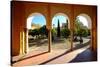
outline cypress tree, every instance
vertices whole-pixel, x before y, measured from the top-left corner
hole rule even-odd
[[[59,20],[58,18],[58,22],[57,33],[57,37],[60,37],[60,27]]]
[[[67,25],[66,26],[68,30],[68,20],[66,18],[66,23]]]

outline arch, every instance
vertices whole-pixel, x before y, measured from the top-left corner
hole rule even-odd
[[[67,20],[68,18],[68,27],[70,30],[70,20],[68,16],[69,15],[67,15],[64,13],[57,13],[52,17],[52,21],[51,26],[53,22],[53,18],[57,16],[62,16],[66,17]]]
[[[27,24],[26,28],[29,29],[30,29],[30,28],[32,21],[33,17],[34,18],[33,16],[38,16],[38,15],[42,16],[45,20],[45,25],[46,23],[46,19],[45,15],[44,15],[41,13],[36,12],[31,14],[27,17]]]
[[[75,17],[81,16],[85,17],[88,22],[88,26],[90,30],[92,26],[92,21],[90,16],[88,14],[82,13],[78,15]]]
[[[61,49],[61,50],[66,49],[71,49],[71,43],[70,39],[71,41],[70,35],[71,37],[70,26],[70,21],[68,16],[64,13],[55,13],[57,14],[53,15],[52,20],[52,24],[51,22],[52,27],[51,34],[52,32],[51,36],[52,40],[52,45],[51,43],[52,47],[51,49],[54,50],[58,48]],[[53,43],[55,45],[53,48]],[[57,45],[58,43],[59,45],[60,46]],[[55,48],[56,46],[57,48]],[[62,47],[63,46],[65,47]]]
[[[80,41],[79,41],[81,45],[82,43],[89,43],[90,47],[92,47],[93,44],[92,44],[92,20],[91,17],[87,14],[86,13],[82,13],[76,16],[76,19],[75,20],[77,19],[77,17],[80,17],[83,18],[83,21],[82,21],[82,19],[79,19],[85,27],[86,26],[87,28],[84,29],[89,29],[87,30],[88,34],[85,34],[86,35],[82,34],[82,29],[81,29],[81,33],[80,33],[80,30],[78,31],[79,33],[77,33],[78,35],[74,35],[75,37],[74,39],[75,41],[78,41],[78,39],[80,39]],[[84,21],[84,18],[87,22],[86,22],[87,23],[87,26],[83,22]],[[80,28],[82,28],[82,26]],[[79,37],[77,38],[77,36]],[[85,40],[87,41],[85,42]],[[81,43],[81,42],[83,42]],[[83,30],[84,31],[84,30]],[[85,32],[86,33],[86,32]],[[75,44],[75,43],[74,43]]]
[[[38,24],[40,25],[42,26],[40,26],[37,28],[38,27],[32,28],[32,21],[34,23],[33,21],[36,15],[37,16],[41,16],[43,18],[40,18],[44,20],[43,25],[46,25],[46,18],[42,13],[34,12],[36,13],[32,13],[27,17],[26,24],[27,25],[26,28],[27,28],[26,35],[26,43],[25,47],[26,45],[26,50],[25,50],[27,54],[29,51],[29,38],[28,40],[29,36],[28,38],[29,33],[29,29],[33,29],[31,30],[36,29],[38,29],[43,26],[41,25],[42,23],[41,24],[39,23],[41,22],[37,23],[35,22],[37,27]],[[31,38],[32,38],[32,37],[31,36]]]

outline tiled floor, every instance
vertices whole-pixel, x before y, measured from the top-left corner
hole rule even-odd
[[[89,49],[86,50],[76,56],[77,57],[70,61],[71,63],[74,62],[83,62],[96,61],[97,59],[97,52],[93,52]]]
[[[29,65],[27,66],[32,65],[49,64],[61,64],[66,63],[79,62],[92,61],[96,61],[97,59],[96,60],[97,56],[96,58],[96,52],[93,53],[93,52],[88,49],[89,47],[90,46],[85,46],[85,47],[69,52],[64,50],[62,51],[58,50],[60,51],[53,51],[49,53],[45,53],[41,55],[34,57],[29,58],[21,61],[19,61],[13,64],[13,66],[22,66],[27,65],[25,66]]]

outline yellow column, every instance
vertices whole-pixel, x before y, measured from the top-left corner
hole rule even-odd
[[[22,32],[24,31],[20,32],[20,53],[22,56],[25,52],[24,51],[24,32]]]

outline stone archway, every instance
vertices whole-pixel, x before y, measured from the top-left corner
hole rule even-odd
[[[52,17],[52,21],[53,19],[54,17],[59,16],[63,16],[68,20],[65,22],[68,22],[68,28],[70,28],[70,20],[68,16],[64,13],[57,13]],[[52,23],[53,23],[54,22],[52,22]]]
[[[80,47],[84,45],[90,45],[88,46],[92,47],[92,21],[89,15],[88,17],[88,14],[82,13],[78,15],[77,14],[76,19],[74,25],[74,38],[73,43],[75,46],[74,47],[78,44],[80,45]],[[78,43],[78,42],[79,42],[80,43]]]
[[[86,17],[86,19],[88,22],[89,29],[91,29],[92,25],[92,21],[90,16],[87,14],[83,13],[78,15],[79,16],[83,16],[85,19]]]
[[[27,54],[30,50],[29,50],[29,46],[31,44],[31,52],[32,50],[35,50],[32,52],[37,51],[37,52],[33,53],[33,55],[41,53],[41,50],[40,49],[41,49],[41,48],[40,49],[36,49],[36,46],[39,46],[40,41],[39,40],[41,40],[41,36],[43,38],[44,35],[43,32],[45,32],[45,30],[43,32],[42,31],[40,31],[40,29],[43,30],[43,28],[42,28],[44,26],[46,27],[46,19],[45,16],[41,13],[36,12],[29,15],[27,18],[27,22],[26,23],[27,23],[26,25],[27,25],[27,28],[26,29],[28,30],[26,31],[26,45],[25,46],[26,46],[26,49],[25,50]],[[48,44],[45,47],[44,49],[47,49],[48,52]],[[45,43],[49,41],[47,39],[48,39],[48,36],[47,39],[45,39],[46,40]],[[35,47],[35,49],[32,47],[32,42],[34,47]],[[38,38],[39,40],[37,40],[37,34],[38,34]],[[34,31],[37,30],[37,32]],[[36,42],[39,41],[38,43]],[[33,31],[32,33],[31,31]],[[40,44],[41,45],[42,43]],[[41,25],[43,25],[41,26]],[[36,34],[36,33],[38,33]],[[30,37],[32,37],[30,38]],[[43,41],[43,39],[42,40]],[[38,53],[38,52],[40,52]],[[34,19],[35,18],[35,19]],[[40,20],[41,19],[41,20]],[[42,32],[42,33],[41,32]],[[35,46],[36,45],[36,46]],[[38,47],[39,48],[39,47]],[[39,50],[40,50],[40,51]],[[45,52],[46,52],[46,51]]]
[[[71,41],[69,40],[71,40],[70,36],[71,38],[70,29],[70,20],[68,16],[64,13],[55,13],[57,14],[53,15],[52,21],[51,26],[52,24],[52,31],[51,29],[52,36],[51,34],[52,42],[51,46],[52,50],[57,50],[55,49],[59,50],[61,49],[62,50],[66,50],[64,51],[71,49]],[[59,24],[59,30],[61,31],[58,32],[58,22]],[[60,34],[58,38],[58,33]]]

